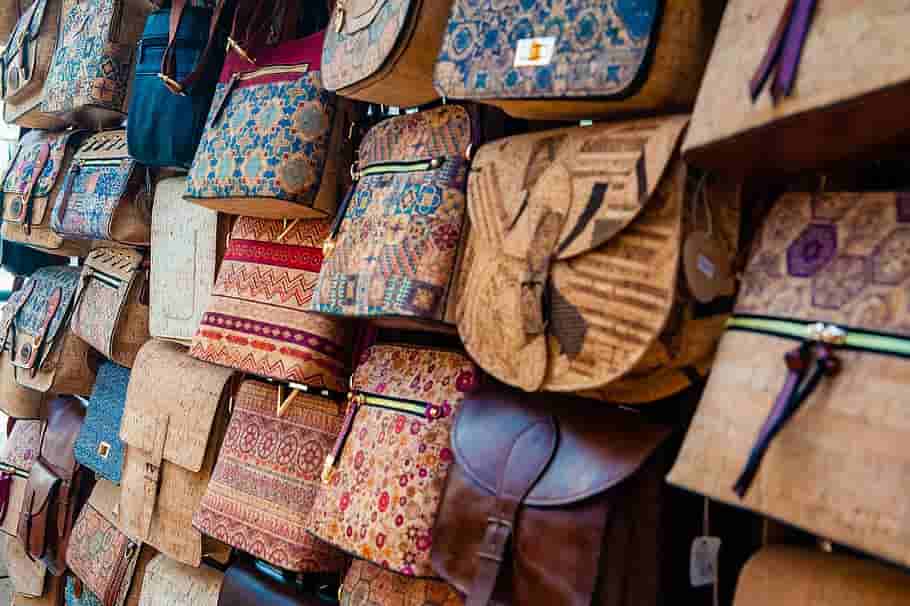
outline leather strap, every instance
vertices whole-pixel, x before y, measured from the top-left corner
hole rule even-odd
[[[23,229],[27,235],[30,235],[33,205],[33,195],[34,189],[42,174],[46,167],[50,154],[50,145],[46,143],[42,143],[39,149],[39,154],[36,160],[33,172],[32,177],[24,193],[21,216],[15,218],[23,220]]]
[[[539,335],[545,333],[546,327],[544,297],[554,254],[565,219],[564,215],[547,209],[540,218],[526,257],[526,268],[520,279],[520,309],[524,332],[528,335]]]
[[[488,525],[481,545],[476,555],[475,575],[466,602],[466,606],[486,606],[491,603],[495,586],[506,556],[506,549],[512,536],[516,531],[518,513],[523,501],[542,476],[556,452],[558,434],[555,418],[549,417],[530,426],[520,434],[513,444],[509,455],[499,477],[495,505],[488,518]]]
[[[198,80],[207,75],[209,60],[214,50],[217,30],[228,2],[224,0],[217,2],[211,17],[210,26],[206,45],[192,71],[181,81],[176,81],[176,39],[180,23],[185,12],[187,0],[172,0],[171,11],[170,15],[168,44],[162,56],[160,72],[168,89],[178,94],[185,94],[184,91],[193,87]],[[176,83],[177,90],[172,89],[170,83]]]
[[[16,317],[21,310],[28,301],[35,288],[35,280],[29,280],[22,289],[16,290],[0,311],[0,353],[5,349],[8,338]]]
[[[143,438],[142,449],[147,458],[143,472],[144,488],[144,495],[140,528],[141,534],[139,538],[146,541],[149,535],[152,519],[155,509],[159,487],[164,450],[166,443],[170,419],[169,415],[151,415],[145,418],[143,429]]]
[[[803,47],[809,31],[815,11],[817,0],[788,0],[777,26],[773,33],[766,52],[750,83],[750,92],[753,102],[758,98],[772,72],[777,68],[770,95],[774,101],[791,93],[800,61]]]
[[[0,524],[3,523],[8,513],[9,500],[10,496],[13,477],[13,474],[2,472],[0,475]]]

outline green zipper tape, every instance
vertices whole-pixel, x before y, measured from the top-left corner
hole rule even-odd
[[[755,332],[800,340],[825,340],[816,338],[820,327],[835,328],[834,325],[822,323],[747,316],[732,316],[727,323],[727,329]],[[864,351],[910,357],[910,339],[838,326],[842,336],[835,346]]]
[[[421,172],[433,169],[434,170],[440,168],[444,163],[444,158],[435,158],[430,160],[409,162],[391,163],[376,164],[366,167],[359,171],[356,175],[358,179],[374,175],[383,174],[398,174],[414,172]]]
[[[426,411],[427,405],[390,399],[360,392],[358,395],[362,396],[362,405],[369,405],[409,413],[420,416],[424,416]]]

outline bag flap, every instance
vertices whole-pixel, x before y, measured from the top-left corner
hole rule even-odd
[[[744,273],[734,312],[736,316],[750,315],[815,323],[821,322],[910,338],[910,328],[897,310],[905,308],[910,280],[910,196],[902,192],[882,192],[866,193],[831,192],[822,194],[786,193],[778,200],[763,223]]]
[[[39,420],[17,420],[7,439],[0,450],[0,466],[7,467],[20,472],[28,473],[38,455],[40,447],[43,422]]]
[[[411,0],[344,0],[339,11],[344,10],[344,34],[350,35],[370,26],[376,17],[388,4],[392,4],[396,10],[406,13],[410,8]]]
[[[88,504],[92,507],[108,522],[114,526],[118,526],[119,511],[120,503],[120,488],[116,485],[109,481],[104,479],[98,479],[95,484],[89,497]]]
[[[553,418],[558,436],[557,450],[545,471],[524,502],[536,506],[559,506],[574,503],[603,492],[634,474],[671,434],[671,428],[648,424],[639,415],[615,409],[606,409],[596,403],[567,395],[550,393],[528,394],[504,385],[496,384],[483,386],[465,397],[453,427],[452,444],[457,462],[470,477],[488,492],[495,494],[499,478],[510,454],[512,445],[530,426]]]
[[[74,446],[84,421],[85,409],[77,399],[71,396],[59,396],[48,403],[48,408],[45,433],[40,454],[40,460],[50,465],[63,478],[69,480],[75,472],[76,466],[74,455]]]
[[[31,130],[23,136],[13,154],[14,161],[3,182],[3,194],[31,195],[29,200],[22,200],[20,204],[35,198],[48,197],[61,175],[67,144],[76,132],[51,133],[38,130]],[[18,216],[24,216],[24,212],[17,213],[16,197],[13,197],[4,210],[4,220],[15,221]],[[44,216],[32,215],[32,224],[39,224]],[[42,150],[47,147],[46,160],[39,162],[42,158]],[[34,174],[40,170],[39,175]]]
[[[14,365],[18,367],[32,369],[41,367],[63,333],[64,324],[69,318],[69,312],[79,284],[80,268],[65,266],[52,266],[37,270],[29,280],[35,284],[32,293],[14,320],[16,335]]]
[[[83,425],[75,446],[75,454],[76,460],[106,479],[119,483],[123,464],[123,445],[119,438],[119,433],[130,375],[130,370],[111,362],[104,362],[99,367]]]
[[[127,401],[120,432],[120,439],[130,446],[194,472],[199,472],[203,465],[211,431],[219,406],[226,394],[234,370],[199,361],[189,356],[184,348],[166,341],[151,340],[142,347],[136,359],[127,393]]]
[[[433,109],[387,119],[370,129],[364,137],[358,152],[358,164],[360,169],[374,164],[387,162],[428,160],[445,157],[463,157],[472,143],[472,120],[470,114],[464,107],[457,105],[446,105]]]
[[[37,460],[33,465],[29,476],[23,508],[26,514],[34,517],[46,512],[45,509],[51,499],[55,497],[58,488],[62,480],[41,461]],[[44,529],[33,528],[33,532],[36,530],[42,534]]]
[[[133,280],[143,261],[143,253],[137,249],[118,247],[103,247],[91,251],[84,262],[84,267],[90,268],[127,283]]]
[[[4,77],[6,78],[4,92],[4,98],[20,90],[26,82],[30,80],[35,71],[35,64],[38,53],[33,49],[29,48],[40,32],[46,11],[48,0],[35,0],[19,19],[2,54],[2,59],[5,69]],[[8,71],[11,67],[15,70],[20,67],[24,68],[24,72],[19,72],[11,83],[8,77]]]

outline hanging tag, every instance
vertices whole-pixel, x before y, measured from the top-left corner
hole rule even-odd
[[[695,539],[692,545],[690,561],[690,580],[692,587],[697,588],[712,585],[717,582],[718,571],[719,553],[721,546],[721,539],[717,537],[703,536]]]
[[[735,282],[732,272],[732,255],[727,247],[704,231],[696,231],[689,235],[684,246],[683,253],[684,270],[688,286],[694,297],[701,303],[709,303],[719,296],[727,296],[735,294]]]

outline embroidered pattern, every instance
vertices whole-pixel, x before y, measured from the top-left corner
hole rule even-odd
[[[365,405],[358,409],[329,483],[323,485],[313,509],[309,527],[316,536],[359,558],[366,559],[398,573],[421,577],[435,577],[430,564],[433,526],[449,467],[453,460],[449,437],[454,415],[465,393],[474,388],[477,378],[474,364],[460,353],[398,345],[377,345],[366,351],[352,381],[354,390],[386,397],[436,405],[441,412],[440,418],[431,420],[424,416]]]
[[[341,593],[341,606],[371,606],[377,604],[388,606],[463,606],[464,602],[458,593],[445,582],[419,579],[411,579],[384,569],[362,560],[355,560],[345,577]]]
[[[45,96],[42,106],[42,112],[67,112],[84,105],[95,105],[118,111],[124,111],[126,98],[133,60],[133,44],[111,42],[117,38],[116,32],[120,25],[123,0],[82,0],[68,4],[69,8],[62,17],[62,24],[58,43],[44,88]]]
[[[361,179],[357,185],[336,239],[334,252],[325,260],[310,309],[324,313],[353,316],[406,316],[442,320],[465,222],[467,165],[462,155],[471,142],[471,122],[463,107],[446,107],[386,121],[370,132],[361,149],[361,160],[381,172],[383,163],[405,162],[432,158],[439,166],[421,166],[412,172],[372,174]]]
[[[86,415],[74,448],[75,460],[98,474],[116,484],[120,483],[123,462],[124,448],[119,436],[121,420],[123,416],[130,373],[129,369],[110,362],[105,362],[99,368]]]
[[[83,508],[73,529],[67,549],[66,560],[67,564],[74,574],[80,578],[88,589],[107,603],[121,604],[122,600],[117,599],[121,594],[124,598],[130,578],[117,574],[135,565],[135,560],[139,547],[100,514],[95,508],[88,504]]]
[[[27,192],[30,185],[34,179],[34,174],[37,167],[37,161],[43,145],[48,145],[49,153],[47,161],[31,193],[34,198],[48,196],[55,185],[58,179],[69,137],[68,133],[50,133],[42,131],[29,131],[19,143],[19,147],[14,153],[14,165],[8,172],[3,183],[3,192],[23,194]]]
[[[187,196],[192,198],[268,197],[308,204],[312,203],[319,191],[335,109],[334,96],[322,89],[319,72],[296,73],[288,72],[288,80],[250,83],[219,83],[216,89],[207,125],[190,171],[187,186]]]
[[[322,260],[321,246],[329,230],[328,220],[298,221],[279,243],[276,238],[286,231],[283,221],[241,217],[237,221],[206,312],[194,339],[190,354],[197,358],[262,376],[341,391],[345,390],[344,327],[336,320],[305,312],[312,298]]]
[[[322,57],[322,63],[326,87],[334,91],[354,84],[372,75],[379,70],[396,47],[403,27],[407,21],[412,2],[408,0],[385,0],[382,7],[372,18],[366,26],[356,31],[343,30],[338,32],[333,21],[326,33]]]
[[[17,332],[21,331],[28,335],[38,335],[45,331],[41,343],[41,352],[33,352],[31,356],[23,356],[35,360],[43,360],[52,348],[57,339],[65,320],[69,319],[68,311],[78,287],[80,270],[73,267],[54,266],[38,270],[31,278],[35,283],[35,289],[17,316],[15,323]],[[50,323],[45,327],[49,302],[54,292],[60,289],[60,303]],[[25,347],[24,339],[17,339],[17,345]]]
[[[81,597],[76,598],[75,581],[73,575],[67,575],[65,590],[65,604],[68,606],[103,606],[100,600],[90,591],[83,588]]]
[[[344,555],[308,534],[305,529],[306,520],[319,488],[322,463],[337,438],[343,419],[341,407],[332,401],[299,393],[290,408],[279,418],[276,413],[277,387],[247,380],[240,388],[214,472],[192,523],[200,531],[279,567],[296,572],[339,571],[344,565]]]
[[[28,473],[31,469],[32,465],[39,452],[42,429],[42,420],[21,420],[16,421],[0,453],[0,463],[13,468]]]
[[[455,0],[435,71],[435,81],[439,90],[454,98],[518,98],[525,97],[612,96],[626,93],[644,69],[658,12],[658,0],[549,0],[537,2],[513,0],[491,3],[486,0]],[[516,53],[520,41],[542,40],[554,37],[552,58],[547,63],[540,48],[532,48],[525,64],[516,66]]]

